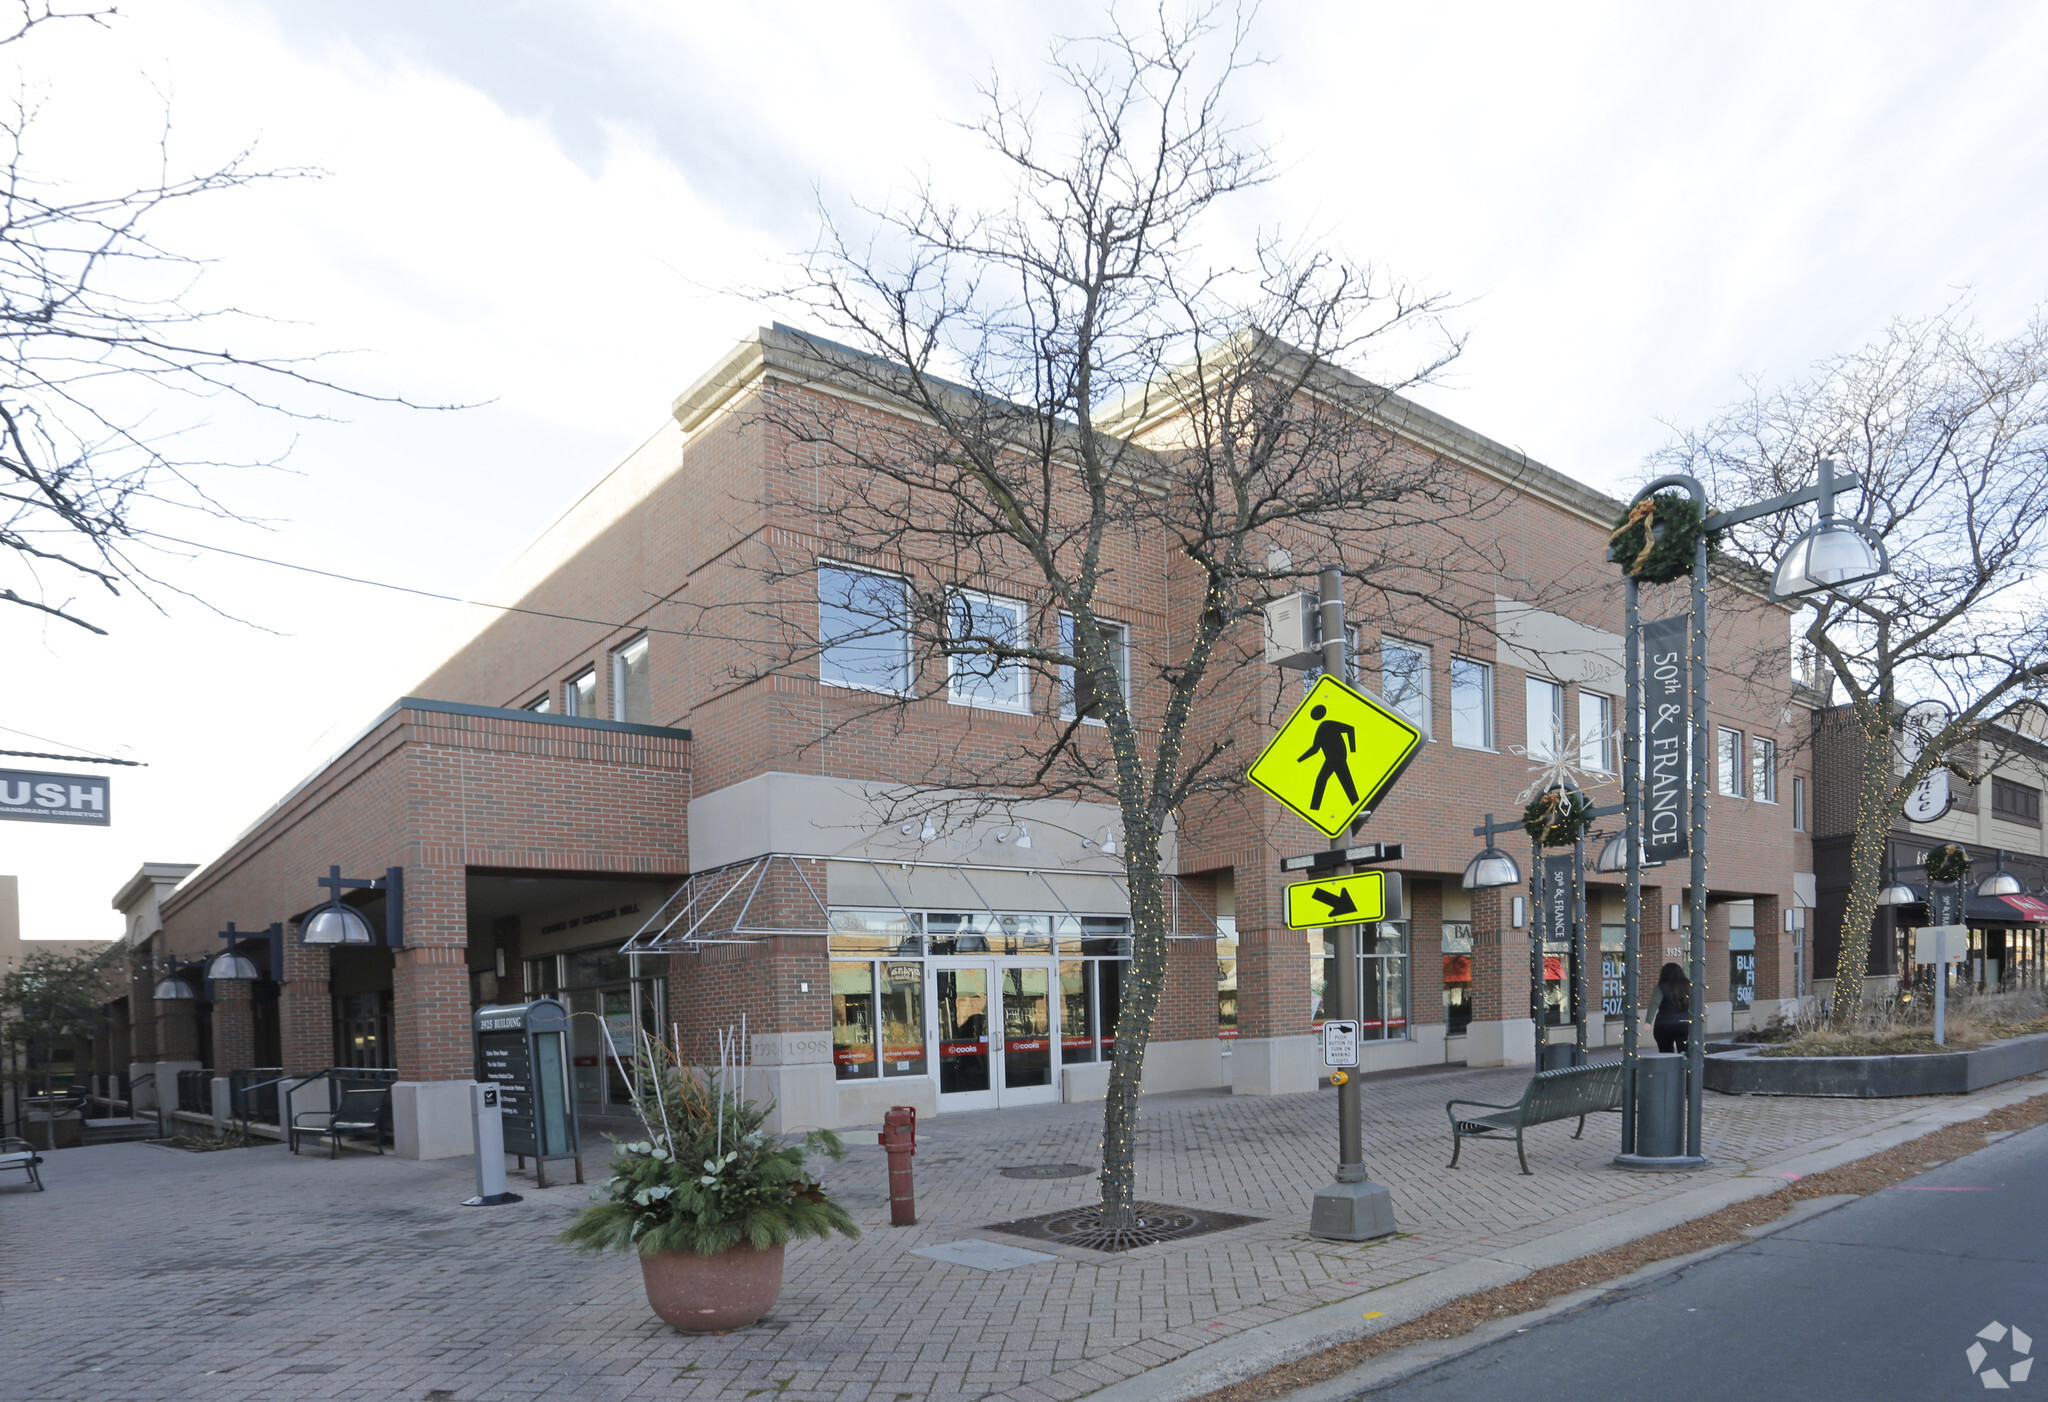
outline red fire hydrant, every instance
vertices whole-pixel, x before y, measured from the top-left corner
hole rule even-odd
[[[890,1109],[884,1116],[884,1127],[877,1139],[888,1155],[889,1187],[892,1225],[914,1225],[916,1221],[912,1164],[915,1148],[915,1129],[916,1111],[914,1107],[898,1106]]]

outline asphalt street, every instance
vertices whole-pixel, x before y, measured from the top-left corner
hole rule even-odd
[[[1630,1398],[1648,1402],[1719,1402],[1746,1397],[1822,1402],[1983,1397],[1989,1392],[2048,1398],[2048,1125],[2006,1139],[1912,1180],[1548,1320],[1404,1380],[1354,1395],[1380,1402],[1439,1402],[1501,1396]]]

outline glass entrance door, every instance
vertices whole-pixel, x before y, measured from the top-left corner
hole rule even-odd
[[[935,960],[931,963],[932,1035],[936,1045],[941,1110],[964,1110],[1053,1101],[1059,1095],[1053,1050],[1057,1038],[1051,994],[1052,966],[1046,962]]]

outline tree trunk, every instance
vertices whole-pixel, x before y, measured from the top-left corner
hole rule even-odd
[[[1132,821],[1128,808],[1125,815],[1125,862],[1131,905],[1133,946],[1131,968],[1115,1030],[1115,1045],[1105,1102],[1100,1181],[1103,1227],[1128,1230],[1136,1227],[1135,1138],[1144,1053],[1163,987],[1167,960],[1165,907],[1157,827]]]
[[[1851,853],[1851,885],[1842,919],[1833,1001],[1833,1024],[1838,1028],[1852,1027],[1862,1012],[1863,982],[1867,972],[1878,892],[1886,874],[1889,836],[1896,814],[1891,727],[1883,706],[1865,703],[1856,707],[1862,737]]]

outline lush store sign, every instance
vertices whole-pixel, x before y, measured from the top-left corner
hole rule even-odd
[[[0,819],[98,826],[110,824],[109,783],[107,776],[40,772],[6,769],[0,771]]]

